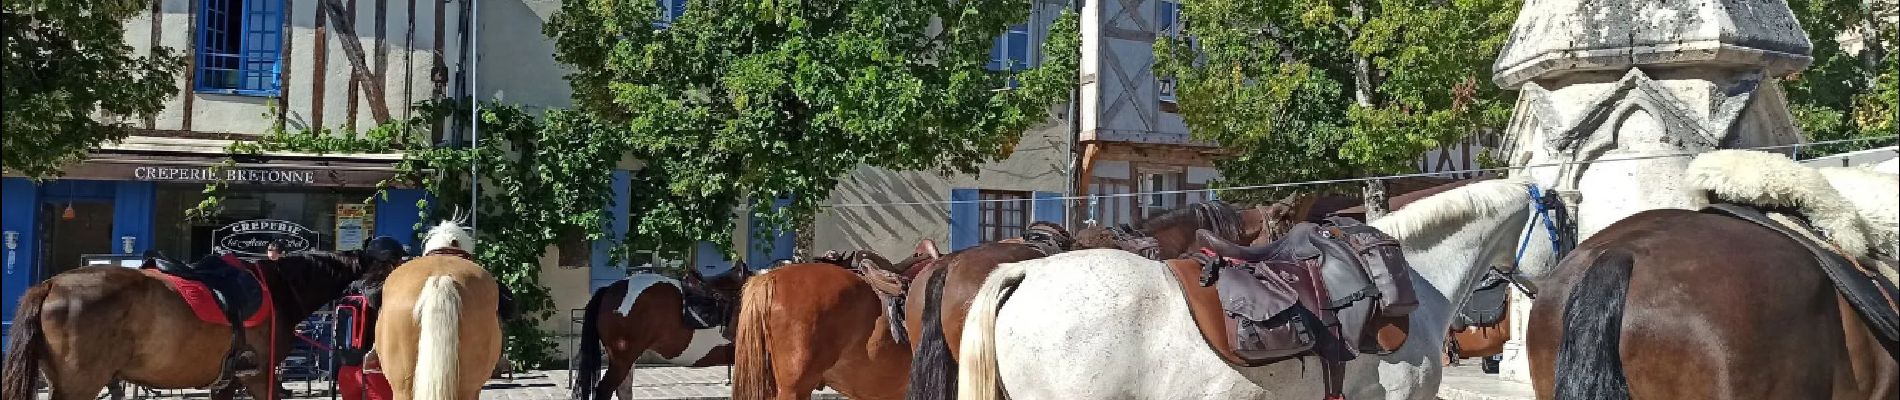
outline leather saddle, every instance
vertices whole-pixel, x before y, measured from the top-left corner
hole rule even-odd
[[[689,269],[682,283],[683,305],[681,319],[687,328],[697,330],[729,325],[736,300],[720,288],[737,288],[742,285],[747,269],[743,262],[737,262],[731,267],[710,275],[704,274],[706,270],[702,268]]]
[[[858,274],[861,280],[871,287],[883,306],[888,330],[896,343],[903,344],[908,343],[905,309],[908,287],[917,275],[937,262],[941,257],[933,241],[926,239],[918,243],[911,257],[892,263],[873,253],[866,251],[853,252],[847,259],[848,267]]]
[[[1496,325],[1507,317],[1506,308],[1510,290],[1510,280],[1496,269],[1487,271],[1481,282],[1473,292],[1453,320],[1452,331],[1460,331],[1470,327],[1486,327]]]
[[[204,284],[214,295],[220,307],[231,320],[232,324],[241,326],[244,317],[256,312],[262,303],[262,287],[257,277],[250,272],[231,263],[222,256],[210,255],[192,264],[185,264],[155,252],[147,252],[145,256],[150,266],[164,273]]]
[[[1418,303],[1411,287],[1410,270],[1396,241],[1373,228],[1342,217],[1322,224],[1304,223],[1293,226],[1281,240],[1258,246],[1237,245],[1206,229],[1195,232],[1201,251],[1189,260],[1168,260],[1170,272],[1184,289],[1191,312],[1208,344],[1232,365],[1245,367],[1265,365],[1299,357],[1316,356],[1322,361],[1329,396],[1343,391],[1344,362],[1354,359],[1357,353],[1388,354],[1402,345],[1406,319]]]
[[[1765,213],[1755,208],[1742,205],[1719,203],[1704,208],[1702,212],[1733,217],[1762,226],[1785,236],[1798,243],[1812,253],[1823,273],[1879,339],[1880,343],[1891,356],[1900,357],[1900,352],[1895,349],[1900,346],[1900,307],[1896,307],[1895,300],[1900,294],[1893,285],[1878,276],[1877,272],[1862,269],[1861,265],[1837,252],[1833,247],[1810,238],[1809,233],[1818,231],[1807,226],[1793,226],[1771,218]],[[1793,221],[1798,225],[1802,221]]]

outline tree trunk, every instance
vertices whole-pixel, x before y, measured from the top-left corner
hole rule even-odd
[[[1367,182],[1363,192],[1365,214],[1367,221],[1375,220],[1384,216],[1388,213],[1387,202],[1387,194],[1385,184],[1382,180],[1372,180]]]
[[[813,230],[815,215],[805,215],[797,219],[794,230],[794,257],[797,262],[801,262],[811,259],[814,241]]]
[[[1371,69],[1369,57],[1355,52],[1353,56],[1354,60],[1354,96],[1358,105],[1364,107],[1373,107]],[[1349,5],[1352,18],[1355,22],[1351,36],[1354,40],[1367,22],[1365,0],[1353,0]]]

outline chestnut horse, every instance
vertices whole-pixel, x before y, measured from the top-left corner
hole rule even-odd
[[[474,400],[497,365],[501,349],[501,331],[498,307],[500,289],[494,276],[470,259],[476,242],[466,229],[451,221],[443,221],[427,233],[423,255],[398,266],[384,281],[376,331],[377,343],[374,351],[391,386],[394,400],[422,399],[427,400]]]
[[[1818,174],[1777,154],[1721,150],[1703,155],[1690,163],[1687,185],[1722,202],[1744,203],[1755,208],[1723,204],[1701,211],[1670,209],[1643,211],[1614,223],[1589,238],[1549,276],[1548,292],[1534,300],[1526,336],[1535,391],[1539,399],[1676,399],[1789,398],[1890,399],[1896,395],[1895,324],[1892,287],[1874,274],[1856,270],[1855,260],[1877,252],[1866,238],[1894,228],[1863,225],[1845,200]],[[1771,216],[1756,209],[1773,213],[1797,213],[1801,220]],[[1826,232],[1827,241],[1818,240],[1813,232]]]
[[[639,272],[596,291],[585,306],[578,356],[578,375],[573,387],[575,400],[609,399],[616,387],[622,400],[631,400],[629,381],[637,359],[646,354],[656,355],[673,365],[699,367],[731,364],[733,358],[729,325],[743,283],[753,273],[744,262],[737,262],[732,271],[709,280],[696,270],[689,271],[685,283],[657,274]],[[696,330],[685,322],[686,300],[689,293],[714,299],[717,315],[705,323],[714,326]],[[603,344],[606,351],[606,375],[601,377]]]
[[[777,267],[748,280],[745,285],[737,325],[733,398],[744,400],[785,399],[807,399],[822,384],[852,399],[898,399],[904,396],[910,360],[910,348],[892,338],[878,297],[873,288],[851,270],[829,263],[801,263]]]
[[[4,388],[0,388],[0,398],[7,400],[33,400],[40,373],[46,373],[53,400],[92,400],[114,378],[150,388],[176,389],[206,387],[217,381],[232,344],[232,327],[203,321],[159,272],[113,266],[85,266],[61,273],[29,289],[19,301],[4,367]],[[266,323],[247,329],[245,341],[264,362],[264,373],[239,378],[253,397],[266,398],[277,395],[274,367],[290,353],[294,326],[327,303],[341,296],[348,284],[373,268],[386,267],[390,262],[352,251],[339,254],[309,253],[255,261],[270,296],[271,314]],[[214,398],[230,399],[234,390],[214,390]]]
[[[912,284],[908,289],[905,317],[913,348],[910,399],[950,399],[956,396],[957,358],[965,319],[973,298],[988,276],[1001,264],[1037,259],[1048,255],[1030,245],[992,241],[946,255],[920,272],[918,276],[929,277],[938,270],[946,270],[945,278],[925,284]],[[1156,255],[1169,258],[1188,252],[1195,242],[1194,232],[1202,228],[1222,233],[1225,238],[1240,243],[1262,244],[1298,221],[1290,202],[1282,201],[1272,205],[1235,210],[1221,202],[1209,202],[1181,207],[1149,218],[1136,225],[1142,232],[1155,239]],[[1076,233],[1076,248],[1117,248],[1106,228],[1092,227]]]

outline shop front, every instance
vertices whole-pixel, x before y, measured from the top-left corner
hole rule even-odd
[[[395,172],[385,161],[356,163],[328,160],[269,160],[218,168],[209,167],[213,160],[153,156],[117,158],[98,156],[67,170],[64,177],[36,182],[22,177],[5,176],[0,227],[4,229],[5,267],[0,272],[0,319],[10,327],[18,300],[28,287],[54,275],[91,263],[112,263],[154,249],[181,260],[192,261],[216,252],[231,252],[245,258],[262,258],[268,246],[275,243],[286,253],[352,250],[374,236],[390,236],[414,247],[419,202],[426,194],[420,189],[398,188],[376,197],[375,185]],[[221,191],[220,214],[207,218],[187,218],[187,212],[206,200],[205,187],[212,176],[222,176],[229,185]]]

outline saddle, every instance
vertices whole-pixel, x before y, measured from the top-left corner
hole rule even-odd
[[[687,328],[697,330],[729,325],[736,301],[715,288],[722,287],[737,287],[738,281],[743,279],[743,264],[712,275],[702,275],[701,269],[690,269],[684,281],[682,291],[683,297],[682,320]]]
[[[1334,217],[1323,224],[1303,223],[1294,226],[1281,240],[1258,246],[1237,245],[1206,229],[1195,232],[1202,249],[1187,260],[1169,260],[1170,272],[1185,290],[1190,309],[1207,342],[1232,365],[1244,367],[1260,366],[1313,355],[1322,361],[1329,398],[1343,393],[1344,363],[1359,353],[1382,355],[1396,350],[1403,342],[1409,314],[1418,305],[1410,277],[1410,269],[1396,240],[1376,229],[1353,220]]]
[[[1825,275],[1851,307],[1855,309],[1869,327],[1880,339],[1881,344],[1892,357],[1900,358],[1900,351],[1896,351],[1896,344],[1900,342],[1900,310],[1896,309],[1895,299],[1900,296],[1893,285],[1880,278],[1877,272],[1864,269],[1861,264],[1838,253],[1829,245],[1818,242],[1809,236],[1814,229],[1801,225],[1801,221],[1792,221],[1796,227],[1770,217],[1759,209],[1742,205],[1718,203],[1704,208],[1701,212],[1733,217],[1759,225],[1781,234],[1798,243],[1811,252]]]
[[[145,256],[151,269],[185,280],[199,283],[209,290],[232,330],[232,346],[226,356],[217,379],[208,387],[215,390],[234,386],[237,378],[252,376],[261,372],[255,351],[246,344],[244,328],[247,317],[257,313],[264,303],[264,289],[261,276],[255,272],[255,266],[238,259],[232,255],[211,255],[191,264],[184,264],[154,251],[148,251]]]
[[[1453,319],[1452,331],[1460,331],[1470,327],[1487,327],[1496,325],[1507,317],[1507,304],[1510,288],[1510,280],[1494,269],[1487,271],[1481,282]]]
[[[901,344],[908,343],[908,334],[906,325],[905,306],[909,283],[922,271],[927,269],[941,258],[933,241],[927,239],[922,241],[915,247],[913,256],[894,264],[888,262],[872,253],[862,252],[855,252],[848,256],[847,267],[854,271],[875,292],[884,308],[884,313],[890,334],[895,342]]]

